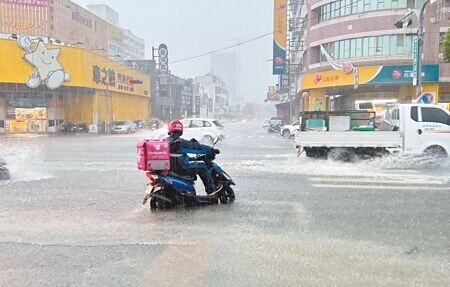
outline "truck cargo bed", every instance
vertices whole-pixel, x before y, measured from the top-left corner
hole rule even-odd
[[[334,132],[307,131],[305,132],[298,132],[295,137],[295,144],[304,147],[373,147],[394,148],[402,147],[402,136],[401,132],[395,131],[356,131]]]

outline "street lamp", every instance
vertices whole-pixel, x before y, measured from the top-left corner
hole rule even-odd
[[[424,38],[423,24],[425,7],[428,3],[433,4],[438,0],[425,0],[423,3],[419,13],[415,10],[411,11],[404,17],[398,21],[394,25],[398,28],[406,28],[412,24],[412,14],[414,14],[418,17],[419,25],[417,33],[417,44],[414,45],[414,61],[414,67],[415,73],[413,81],[413,84],[416,84],[416,93],[418,97],[422,92],[422,57],[421,57]]]

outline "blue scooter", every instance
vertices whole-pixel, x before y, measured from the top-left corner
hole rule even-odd
[[[143,202],[144,206],[150,198],[150,209],[163,209],[172,208],[181,205],[192,206],[221,203],[225,204],[235,201],[235,194],[231,186],[235,184],[231,178],[220,166],[213,162],[215,158],[215,154],[205,154],[195,150],[181,149],[180,157],[182,158],[183,164],[188,170],[192,171],[192,176],[186,175],[180,175],[169,172],[166,174],[154,174],[148,171],[146,174],[150,181],[147,186],[146,195]],[[197,171],[201,169],[204,170],[210,187],[207,191],[207,195],[197,195],[194,187]],[[220,183],[224,187],[218,192],[214,193],[212,192]],[[214,145],[218,142],[218,137],[214,141]]]

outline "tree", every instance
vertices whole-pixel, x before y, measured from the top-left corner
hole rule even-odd
[[[445,62],[450,62],[450,29],[449,32],[448,30],[444,36],[443,43],[443,53]]]

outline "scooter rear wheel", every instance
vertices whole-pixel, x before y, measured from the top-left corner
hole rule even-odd
[[[179,200],[176,195],[171,192],[167,192],[167,190],[163,189],[161,189],[157,191],[156,190],[155,195],[160,195],[163,197],[170,199],[173,202],[167,202],[167,201],[156,196],[155,197],[151,197],[150,202],[150,207],[152,210],[159,209],[167,209],[172,208],[178,205],[179,204]]]
[[[234,191],[230,186],[226,186],[224,189],[223,193],[220,195],[219,199],[222,204],[230,203],[234,201],[235,199],[235,195]]]

